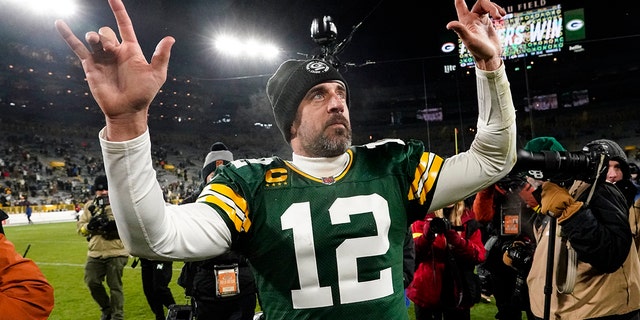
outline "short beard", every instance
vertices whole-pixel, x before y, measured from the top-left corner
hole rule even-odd
[[[342,154],[351,146],[352,140],[352,132],[348,123],[346,123],[344,128],[333,129],[329,131],[324,131],[318,135],[305,140],[310,143],[305,144],[305,148],[308,153],[314,157],[335,157]]]

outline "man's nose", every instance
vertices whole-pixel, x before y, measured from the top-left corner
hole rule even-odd
[[[332,112],[343,112],[346,106],[346,102],[345,101],[340,94],[334,92],[330,94],[329,111]]]

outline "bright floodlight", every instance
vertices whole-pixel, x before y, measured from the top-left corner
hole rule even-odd
[[[247,57],[267,59],[272,59],[278,56],[281,51],[274,45],[265,43],[255,39],[243,40],[228,36],[221,36],[215,40],[215,48],[224,54],[237,57]]]
[[[17,5],[19,5],[28,10],[34,13],[42,15],[52,15],[58,17],[65,17],[71,15],[75,13],[77,8],[76,0],[10,0]]]

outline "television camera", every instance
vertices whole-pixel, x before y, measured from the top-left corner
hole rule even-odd
[[[110,240],[117,238],[117,228],[114,220],[108,218],[106,207],[109,203],[109,199],[108,196],[99,196],[94,199],[93,203],[89,205],[88,209],[92,216],[86,228],[89,232],[86,239],[89,241],[93,235],[102,235],[105,239]]]
[[[509,175],[516,175],[523,172],[539,180],[551,180],[555,182],[563,182],[569,180],[581,180],[591,182],[601,175],[606,168],[606,164],[608,161],[607,154],[603,152],[596,147],[585,146],[581,151],[574,152],[564,151],[544,151],[534,152],[521,149],[517,154],[517,162]]]

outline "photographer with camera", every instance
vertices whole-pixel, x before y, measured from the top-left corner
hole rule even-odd
[[[96,178],[92,188],[95,193],[95,198],[86,203],[77,223],[77,229],[79,234],[87,238],[88,242],[88,255],[85,270],[84,280],[90,291],[92,297],[99,305],[102,313],[101,320],[124,320],[124,301],[122,277],[124,268],[128,262],[129,254],[119,237],[114,218],[109,201],[107,177],[102,175]],[[109,295],[103,283],[105,279],[109,289]]]
[[[480,229],[472,211],[466,208],[465,201],[461,200],[452,205],[427,214],[423,220],[418,220],[411,225],[415,246],[415,256],[417,268],[412,281],[407,289],[407,296],[414,304],[416,320],[436,319],[451,320],[470,320],[470,308],[480,300],[480,283],[475,272],[475,266],[485,261],[485,249],[482,243]]]
[[[3,221],[9,218],[5,211],[0,209],[0,319],[17,319],[44,320],[48,318],[54,307],[54,289],[34,261],[25,258],[16,251],[14,244],[7,239],[4,232]]]
[[[528,320],[534,319],[529,303],[528,287],[526,283],[526,278],[529,272],[535,247],[535,239],[533,231],[533,226],[540,223],[543,218],[534,211],[540,206],[538,201],[540,190],[537,183],[525,175],[516,172],[508,175],[495,184],[477,193],[473,203],[473,210],[483,232],[483,242],[487,251],[485,262],[477,267],[485,276],[483,285],[494,297],[497,310],[495,318],[501,320],[521,320],[524,311]],[[524,150],[531,151],[549,150],[556,151],[567,151],[554,137],[538,137],[531,140],[525,145]]]
[[[590,142],[583,147],[581,157],[587,165],[576,172],[569,191],[554,182],[554,176],[545,171],[541,187],[540,214],[544,215],[543,225],[535,229],[537,244],[531,269],[527,278],[532,313],[539,319],[640,319],[640,263],[631,233],[627,215],[629,208],[622,192],[607,179],[610,159],[627,158],[621,147],[611,140],[601,139]],[[554,251],[549,253],[551,246]]]

